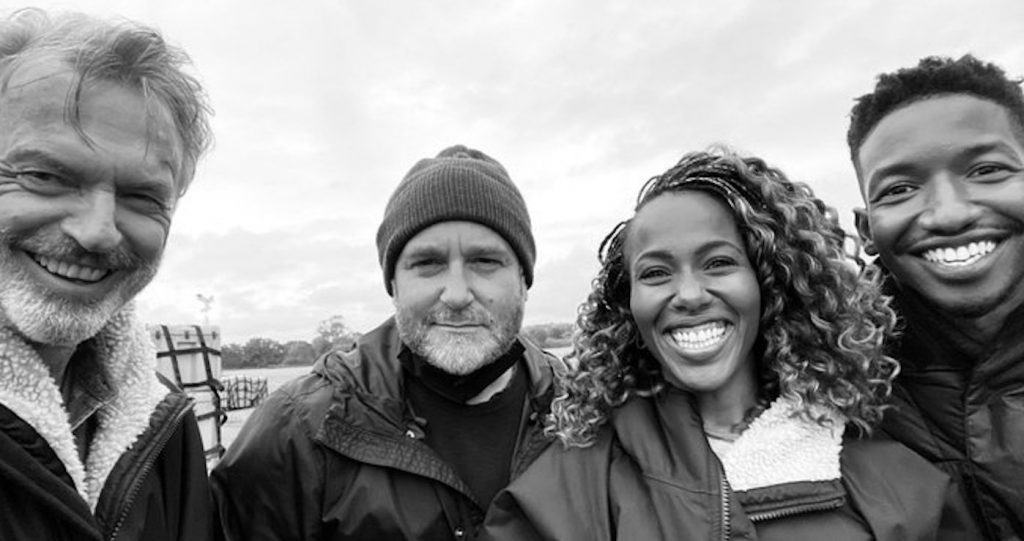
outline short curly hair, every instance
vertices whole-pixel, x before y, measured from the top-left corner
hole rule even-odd
[[[835,211],[816,198],[809,186],[792,181],[757,157],[740,157],[725,147],[716,147],[704,152],[689,153],[662,175],[651,178],[639,193],[636,211],[662,194],[699,190],[724,201],[731,210],[759,282],[762,301],[759,336],[754,346],[761,397],[770,401],[781,395],[800,401],[805,414],[824,424],[831,421],[811,413],[813,406],[826,406],[867,432],[881,418],[884,400],[899,369],[898,363],[884,354],[883,341],[895,331],[896,315],[880,288],[881,275],[854,255],[848,255],[850,237],[840,228]],[[667,385],[658,362],[644,346],[630,310],[630,282],[624,254],[631,220],[617,224],[598,249],[601,267],[587,300],[580,306],[570,370],[561,380],[545,430],[568,446],[588,447],[616,408],[633,396],[653,396]]]
[[[956,60],[946,57],[931,56],[921,59],[915,67],[900,69],[892,73],[881,74],[873,91],[858,98],[850,114],[851,119],[847,137],[853,163],[857,165],[857,153],[871,131],[884,117],[898,109],[915,102],[940,95],[955,94],[966,94],[994,102],[1005,107],[1015,123],[1019,135],[1024,133],[1024,96],[1022,92],[1020,79],[1010,80],[1003,70],[995,64],[984,62],[968,54]]]

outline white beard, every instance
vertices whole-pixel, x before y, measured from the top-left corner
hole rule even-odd
[[[522,322],[523,310],[522,304],[518,304],[516,309],[509,313],[499,314],[497,318],[489,318],[487,332],[470,334],[452,333],[437,329],[422,321],[415,320],[411,315],[400,309],[396,314],[396,322],[400,336],[404,344],[414,353],[425,359],[430,364],[447,373],[454,375],[467,375],[494,361],[507,352],[515,340]]]
[[[102,299],[86,302],[74,300],[55,294],[39,284],[15,260],[12,250],[13,243],[10,235],[0,230],[0,315],[6,323],[30,341],[41,344],[60,346],[71,346],[76,345],[97,334],[101,328],[155,276],[158,263],[139,264],[136,259],[135,267],[121,270],[122,276],[109,277],[120,281],[115,288]],[[125,261],[132,256],[119,255],[120,260]]]

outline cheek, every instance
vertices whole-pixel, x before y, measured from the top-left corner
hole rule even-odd
[[[657,309],[650,295],[646,295],[642,292],[633,287],[630,296],[629,308],[637,328],[643,338],[647,341],[652,334],[655,320],[657,315]]]
[[[159,260],[167,241],[169,230],[169,222],[155,220],[149,217],[121,211],[117,221],[118,228],[130,249],[146,260],[151,262]]]
[[[12,233],[30,232],[51,224],[55,226],[59,224],[64,212],[62,206],[54,203],[53,198],[43,198],[24,193],[10,194],[0,194],[0,229]]]

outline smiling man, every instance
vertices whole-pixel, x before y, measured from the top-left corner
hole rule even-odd
[[[903,367],[894,392],[896,408],[887,413],[885,430],[956,477],[991,540],[1024,539],[1024,98],[1018,83],[1008,80],[1001,69],[968,55],[958,60],[926,57],[917,66],[881,76],[873,93],[861,97],[853,110],[848,139],[866,206],[855,214],[866,252],[877,255],[889,278],[887,285],[899,310],[905,332],[891,347]]]
[[[551,400],[553,369],[561,363],[519,335],[528,288],[532,284],[535,247],[525,202],[503,167],[483,152],[456,145],[416,163],[389,199],[376,239],[386,290],[392,296],[396,315],[360,339],[352,352],[333,352],[320,359],[311,374],[285,385],[254,413],[212,475],[213,488],[227,540],[474,539],[493,496],[524,469],[550,442],[540,431]]]
[[[155,276],[176,204],[193,177],[196,162],[208,144],[208,110],[198,82],[181,70],[187,58],[150,29],[127,22],[111,23],[79,15],[48,16],[39,10],[24,10],[0,22],[0,388],[0,539],[47,539],[200,540],[212,537],[210,501],[202,446],[188,397],[158,379],[155,353],[144,326],[135,319],[131,300]]]

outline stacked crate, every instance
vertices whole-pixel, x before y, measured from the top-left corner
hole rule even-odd
[[[221,402],[221,358],[219,329],[215,326],[185,325],[160,325],[151,327],[151,335],[157,347],[157,370],[190,395],[195,400],[194,407],[208,462],[215,461],[220,458],[224,450],[221,437],[221,427],[227,418]]]

